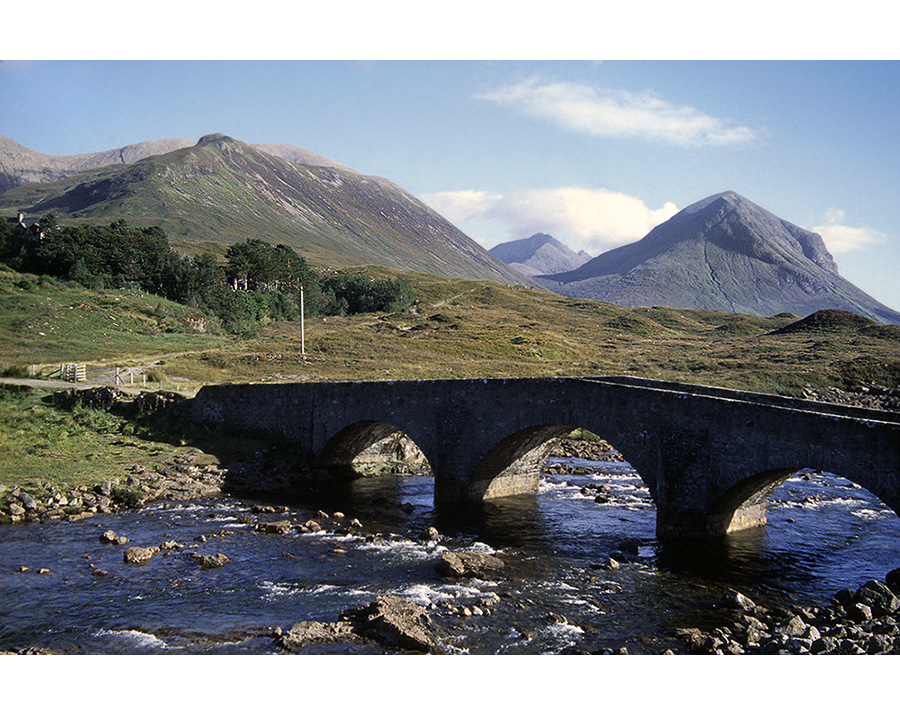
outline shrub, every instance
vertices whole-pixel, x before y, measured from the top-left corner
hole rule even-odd
[[[118,485],[111,488],[110,496],[114,501],[119,503],[128,508],[134,508],[140,505],[144,500],[144,494],[138,489],[130,486]]]
[[[15,378],[25,378],[29,377],[29,369],[26,365],[8,364],[0,364],[0,377]]]

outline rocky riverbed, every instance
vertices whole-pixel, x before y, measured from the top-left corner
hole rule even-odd
[[[129,473],[121,478],[101,481],[98,485],[69,488],[48,484],[37,490],[26,491],[16,486],[0,485],[0,523],[55,520],[76,521],[125,509],[135,508],[152,501],[184,501],[220,493],[227,470],[206,462],[206,456],[199,450],[192,450],[170,457],[155,471],[147,471],[142,465],[132,465]]]
[[[836,594],[829,606],[816,606],[791,610],[759,606],[739,592],[731,591],[722,605],[733,613],[731,624],[706,633],[696,628],[681,628],[675,633],[687,643],[690,653],[713,654],[900,654],[900,568],[887,574],[885,581],[872,580],[855,589],[845,589]]]
[[[324,620],[299,620],[290,625],[274,623],[256,631],[255,637],[271,639],[272,647],[284,653],[372,652],[409,652],[452,653],[461,629],[471,628],[476,620],[488,629],[496,612],[530,608],[528,602],[509,587],[519,579],[516,562],[502,554],[443,548],[444,537],[432,526],[412,538],[436,558],[433,574],[446,581],[460,584],[462,595],[468,583],[494,582],[493,593],[445,600],[424,605],[389,593],[377,597],[364,606],[345,609]],[[659,654],[900,654],[900,569],[888,573],[883,581],[871,581],[835,594],[831,604],[791,608],[761,606],[737,591],[730,591],[717,607],[716,628],[679,627],[670,633],[682,646],[660,647]],[[245,502],[237,522],[256,533],[285,538],[283,559],[297,558],[290,550],[298,533],[337,539],[330,551],[337,559],[362,545],[386,542],[393,537],[368,528],[359,518],[336,511],[298,512],[297,508],[275,503]],[[235,568],[234,555],[223,544],[234,531],[226,529],[199,533],[189,540],[150,543],[107,529],[97,535],[98,544],[120,551],[119,561],[136,566],[160,559],[176,559],[186,580],[192,572]],[[179,486],[157,484],[147,492],[164,501],[184,501],[190,493],[211,495],[227,471],[194,469],[188,458],[195,455],[186,455],[158,476]],[[625,544],[612,557],[590,565],[585,577],[599,582],[636,559],[639,545]],[[572,654],[628,654],[628,648],[591,650],[573,646],[561,652]],[[588,625],[547,613],[548,622],[577,630]],[[52,562],[19,566],[21,570],[50,575],[56,567]],[[110,567],[89,563],[94,579],[116,578]],[[33,519],[52,519],[53,505],[29,511]],[[89,491],[98,502],[93,518],[109,513],[99,502],[104,486]],[[57,652],[29,646],[8,652],[27,653]],[[250,636],[249,632],[236,632],[227,637],[238,639]],[[132,508],[121,503],[116,508]]]

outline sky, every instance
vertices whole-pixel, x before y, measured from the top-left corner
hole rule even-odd
[[[900,217],[897,207],[900,168],[900,62],[847,59],[808,60],[680,59],[630,59],[528,60],[476,59],[377,59],[379,43],[363,44],[367,54],[345,59],[330,45],[311,59],[201,59],[219,54],[203,45],[198,59],[132,57],[124,47],[108,59],[81,59],[77,48],[63,46],[57,59],[32,55],[29,44],[0,63],[0,134],[37,151],[56,156],[92,152],[163,138],[194,139],[218,131],[245,142],[291,144],[309,149],[360,172],[388,178],[432,207],[485,247],[543,232],[592,255],[636,240],[680,210],[713,194],[733,190],[785,220],[821,234],[844,277],[893,309],[900,309]],[[249,55],[266,56],[257,44]]]

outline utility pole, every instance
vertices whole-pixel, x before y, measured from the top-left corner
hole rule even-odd
[[[301,281],[300,288],[300,308],[301,314],[300,318],[301,324],[301,354],[305,356],[305,318],[304,295],[304,288]]]

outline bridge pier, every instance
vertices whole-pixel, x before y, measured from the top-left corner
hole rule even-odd
[[[679,510],[669,507],[657,510],[657,537],[662,540],[697,539],[715,538],[737,531],[765,526],[767,522],[767,509],[765,503],[744,505],[735,510],[709,511],[695,509]]]

